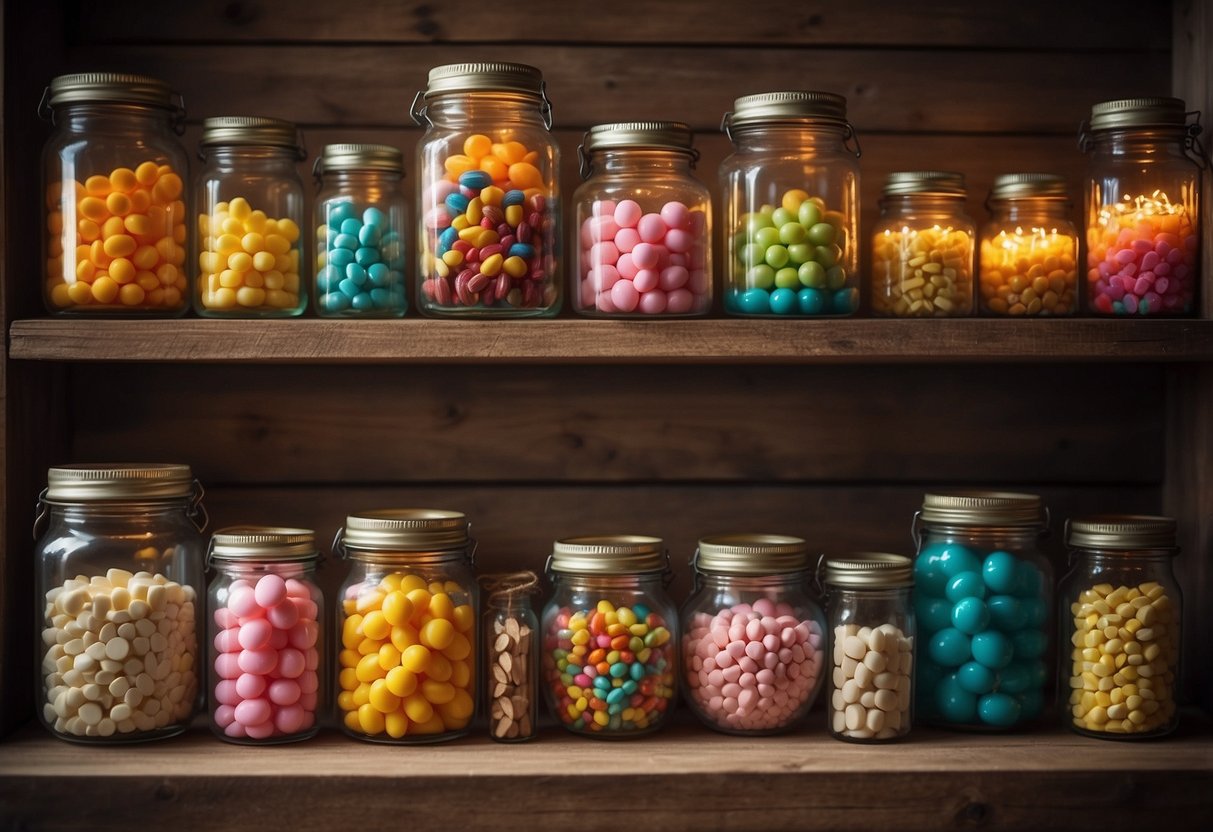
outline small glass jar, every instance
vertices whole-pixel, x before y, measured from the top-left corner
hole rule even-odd
[[[187,156],[179,141],[185,114],[181,98],[161,81],[143,76],[114,73],[86,73],[55,77],[45,92],[40,113],[53,124],[53,131],[44,148],[42,170],[46,209],[43,240],[43,297],[47,309],[55,314],[178,316],[187,311],[189,292],[185,266]]]
[[[724,114],[722,127],[736,148],[721,164],[720,174],[724,203],[724,304],[726,312],[737,315],[819,317],[852,315],[858,308],[859,143],[846,115],[846,98],[827,92],[790,91],[750,95],[735,99],[733,112]]]
[[[672,712],[677,692],[677,621],[675,608],[663,588],[670,569],[660,538],[632,535],[574,537],[556,541],[546,569],[553,584],[553,595],[544,608],[542,667],[545,697],[552,714],[567,730],[587,736],[607,739],[632,738],[661,729]]]
[[[259,745],[308,739],[318,731],[321,698],[320,685],[323,651],[320,624],[323,619],[323,594],[314,577],[319,557],[312,530],[252,526],[221,529],[213,535],[207,561],[215,574],[207,593],[207,630],[211,730],[219,737],[230,742]]]
[[[871,276],[871,295],[872,313],[877,316],[910,317],[956,317],[972,315],[975,227],[965,210],[966,190],[963,174],[932,171],[890,173],[880,201],[880,216],[872,239]]]
[[[1170,562],[1178,552],[1175,521],[1171,518],[1129,515],[1107,515],[1074,519],[1066,525],[1071,567],[1059,584],[1061,634],[1060,677],[1067,693],[1065,722],[1078,734],[1105,739],[1137,739],[1161,736],[1176,729],[1179,719],[1176,696],[1179,681],[1183,599]]]
[[[532,572],[518,573],[518,581],[505,580],[490,589],[486,602],[487,607],[485,641],[487,656],[485,679],[487,687],[489,714],[489,735],[499,742],[520,742],[534,739],[537,729],[539,692],[537,655],[538,639],[538,620],[531,606],[529,596],[538,587],[538,577]]]
[[[919,643],[924,647],[916,659],[914,706],[915,720],[946,727],[992,730],[1015,729],[1038,719],[1043,712],[1049,672],[1052,569],[1038,544],[1049,523],[1040,496],[998,492],[926,493],[921,510],[915,517],[914,537],[918,547],[914,568],[914,604]]]
[[[418,234],[418,307],[424,314],[445,317],[530,317],[555,315],[560,306],[559,257],[561,226],[558,193],[559,148],[551,133],[552,113],[541,71],[533,67],[511,63],[463,63],[435,67],[429,72],[427,89],[417,94],[412,107],[413,119],[426,130],[418,146],[421,194]]]
[[[913,586],[913,562],[905,556],[880,553],[867,553],[826,560],[822,580],[826,586],[832,660],[829,727],[834,738],[856,742],[884,742],[898,739],[910,732],[915,628],[911,591]]]
[[[317,314],[322,317],[401,317],[407,310],[405,289],[407,205],[400,183],[404,175],[403,156],[395,147],[373,144],[327,144],[312,168],[319,188],[313,213],[316,230],[315,296]]]
[[[744,735],[762,735],[787,731],[799,724],[812,705],[821,687],[825,645],[825,617],[806,586],[809,564],[805,540],[784,535],[715,535],[701,539],[691,564],[695,572],[695,589],[682,608],[682,669],[688,706],[705,725],[721,732]]]
[[[704,315],[711,307],[711,204],[708,189],[694,178],[691,171],[699,154],[693,149],[690,127],[676,122],[626,122],[597,125],[588,131],[579,150],[584,183],[575,191],[576,238],[570,248],[578,254],[572,273],[571,299],[576,312],[600,317]]]
[[[143,464],[137,465],[77,465],[51,468],[35,525],[38,605],[42,609],[37,646],[39,716],[46,728],[59,738],[88,743],[120,743],[163,738],[186,730],[200,703],[198,632],[202,610],[196,596],[202,584],[204,511],[200,503],[202,491],[187,465]]]
[[[1137,98],[1096,103],[1080,138],[1080,147],[1089,154],[1086,202],[1087,288],[1088,311],[1094,315],[1193,315],[1197,310],[1200,269],[1201,209],[1200,202],[1201,170],[1208,162],[1196,137],[1200,130],[1198,111],[1196,123],[1188,124],[1184,101],[1173,98]]]
[[[466,517],[460,512],[430,509],[384,509],[349,515],[334,544],[334,551],[351,561],[351,570],[341,590],[338,618],[337,708],[344,732],[359,739],[388,743],[434,743],[466,735],[475,712],[478,589],[474,573],[473,546]]]
[[[1077,268],[1079,236],[1071,217],[1072,207],[1063,177],[1049,174],[1019,173],[1001,175],[996,178],[987,203],[992,217],[981,231],[979,276],[980,312],[993,316],[1057,316],[1074,314],[1078,305]]]
[[[197,179],[198,220],[195,232],[194,261],[199,268],[194,301],[197,314],[208,317],[289,317],[301,315],[308,303],[301,258],[303,247],[302,229],[305,225],[303,186],[296,165],[307,156],[295,124],[270,118],[229,116],[205,119],[199,153],[205,163]]]

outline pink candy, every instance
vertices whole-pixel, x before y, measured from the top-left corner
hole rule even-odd
[[[1146,214],[1132,226],[1102,231],[1102,244],[1091,245],[1088,254],[1088,282],[1090,303],[1093,311],[1103,314],[1178,314],[1191,311],[1195,297],[1197,273],[1197,237],[1185,215]],[[1172,233],[1164,228],[1178,228],[1181,233]]]

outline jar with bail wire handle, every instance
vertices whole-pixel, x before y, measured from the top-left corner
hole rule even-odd
[[[139,75],[102,72],[65,75],[54,78],[44,92],[38,113],[54,125],[42,153],[43,192],[45,196],[42,293],[47,310],[54,314],[179,316],[189,308],[186,261],[187,211],[184,183],[188,176],[187,156],[178,138],[184,130],[185,102],[162,81]]]
[[[341,589],[338,617],[337,707],[344,732],[359,739],[390,743],[432,743],[466,735],[474,715],[477,684],[477,625],[478,589],[474,573],[475,542],[470,538],[466,515],[456,511],[406,508],[374,510],[350,515],[334,540],[333,551],[351,562],[350,572]]]
[[[231,742],[251,744],[284,743],[312,737],[318,729],[321,698],[323,595],[314,575],[320,559],[312,530],[244,525],[219,530],[212,536],[207,563],[216,573],[208,589],[207,608],[211,704],[210,725],[216,735]]]
[[[522,64],[499,62],[449,64],[430,69],[427,88],[417,93],[412,106],[413,119],[426,130],[418,146],[421,202],[418,231],[418,306],[426,315],[468,317],[530,317],[555,315],[561,300],[558,266],[561,229],[558,193],[559,149],[551,134],[552,112],[541,70]]]

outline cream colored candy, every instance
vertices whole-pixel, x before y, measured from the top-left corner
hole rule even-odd
[[[872,309],[874,314],[902,317],[932,317],[963,316],[971,313],[973,288],[972,281],[973,240],[965,230],[935,227],[923,229],[904,228],[877,233],[873,240],[871,272],[872,276]]]
[[[834,630],[834,666],[831,676],[834,688],[830,698],[830,725],[834,733],[850,739],[892,739],[908,731],[910,723],[909,710],[913,641],[894,625],[887,623],[873,629],[852,624],[836,626]]]
[[[290,218],[268,218],[263,211],[253,210],[246,199],[238,197],[228,202],[215,203],[213,213],[199,215],[198,222],[201,241],[199,260],[200,275],[198,291],[203,309],[217,311],[266,311],[295,309],[300,303],[299,250],[300,229]]]

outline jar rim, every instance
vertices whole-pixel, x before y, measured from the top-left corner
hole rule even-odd
[[[199,142],[200,147],[229,146],[262,146],[281,147],[299,151],[302,147],[297,126],[292,122],[274,118],[258,116],[219,116],[206,118],[203,123],[203,132]]]
[[[855,588],[901,588],[914,586],[913,561],[907,556],[881,552],[858,552],[842,556],[827,558],[823,565],[823,582],[840,587]]]
[[[168,109],[174,109],[173,92],[167,83],[154,77],[130,73],[100,72],[84,72],[57,76],[51,80],[46,93],[46,104],[52,108],[63,105],[105,103],[145,105]]]
[[[571,537],[555,540],[548,568],[553,572],[589,575],[624,575],[632,573],[659,573],[665,570],[667,563],[663,553],[663,540],[658,537],[643,535],[620,534],[616,535],[592,535]]]
[[[1183,128],[1186,124],[1186,103],[1180,98],[1156,96],[1109,100],[1093,104],[1088,124],[1090,131],[1099,131],[1138,127],[1152,127]]]
[[[732,111],[725,114],[721,124],[724,130],[736,130],[740,128],[787,123],[814,124],[847,126],[847,99],[843,96],[832,92],[800,90],[785,90],[745,95],[735,99]]]
[[[464,62],[437,66],[430,69],[424,94],[425,99],[451,93],[480,92],[510,92],[538,96],[543,95],[543,75],[541,70],[533,66],[512,62]]]
[[[319,553],[315,544],[314,530],[297,528],[249,525],[226,527],[213,532],[209,556],[209,560],[232,562],[266,561],[271,562],[287,562],[319,559]]]
[[[889,174],[882,192],[883,196],[922,195],[953,197],[967,197],[967,192],[964,173],[950,171],[922,170],[920,171],[896,171]]]
[[[1043,502],[1039,495],[1014,492],[964,490],[925,493],[919,517],[924,525],[955,526],[961,527],[988,526],[1022,528],[1043,528],[1046,524]]]
[[[336,143],[325,145],[316,163],[315,173],[321,176],[329,172],[370,170],[404,174],[403,152],[391,145],[367,143]]]
[[[685,123],[669,121],[630,121],[605,123],[592,126],[586,134],[583,145],[587,153],[606,150],[625,149],[658,149],[692,153],[693,135],[690,127]]]
[[[1010,173],[1000,175],[995,178],[990,193],[990,201],[1027,199],[1046,199],[1070,200],[1065,178],[1057,174],[1041,173]]]
[[[1108,514],[1076,517],[1067,522],[1066,541],[1071,547],[1119,551],[1129,551],[1147,549],[1162,549],[1178,551],[1177,541],[1178,525],[1174,518],[1163,516],[1123,514]]]
[[[808,543],[802,538],[789,535],[761,533],[733,533],[707,536],[699,540],[697,552],[691,564],[695,570],[703,573],[742,576],[756,576],[802,572],[809,568]]]
[[[102,502],[126,502],[146,500],[169,500],[189,498],[193,495],[194,480],[190,465],[175,463],[109,463],[105,464],[79,464],[55,466],[48,469],[48,483],[44,498],[47,503],[60,504]]]
[[[399,553],[411,555],[430,553],[446,553],[466,549],[469,542],[469,524],[465,513],[451,510],[424,508],[387,508],[364,511],[347,516],[344,528],[338,532],[339,542],[345,549],[371,553]]]

